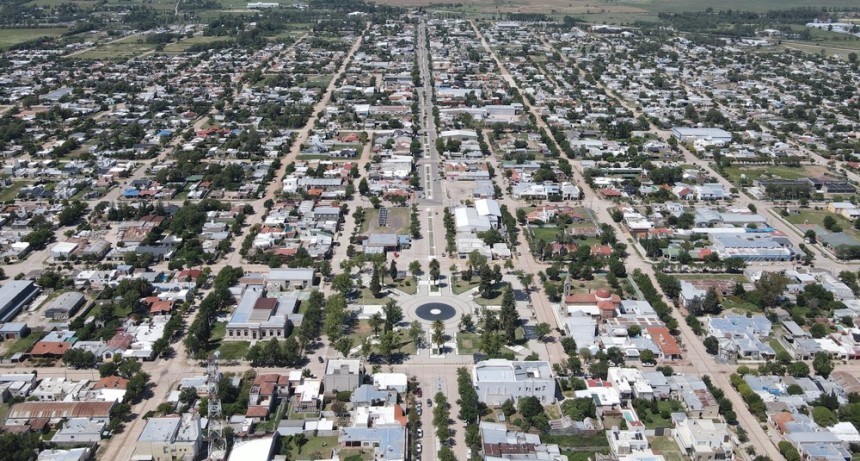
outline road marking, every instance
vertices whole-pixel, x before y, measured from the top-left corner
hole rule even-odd
[[[424,165],[425,169],[425,196],[428,200],[432,200],[433,198],[432,180],[431,173],[431,166],[427,164]]]
[[[429,249],[428,250],[428,259],[432,260],[436,258],[436,249],[434,223],[434,218],[432,214],[433,213],[431,208],[427,208],[428,218],[428,233],[427,231]]]

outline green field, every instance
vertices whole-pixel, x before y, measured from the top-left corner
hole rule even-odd
[[[786,179],[791,180],[805,178],[812,176],[811,172],[802,167],[790,167],[778,165],[762,166],[746,166],[734,165],[723,169],[723,175],[734,184],[739,184],[743,175],[748,183],[760,179],[768,179],[768,177]]]
[[[68,30],[65,28],[13,28],[9,29],[0,29],[0,48],[4,49],[16,45],[43,37],[56,37],[61,35]]]
[[[40,329],[35,329],[26,337],[16,340],[10,344],[6,350],[5,358],[9,358],[13,355],[20,352],[22,353],[29,352],[35,343],[39,341],[44,335],[43,331]]]
[[[97,47],[72,56],[77,59],[88,60],[123,60],[135,57],[148,52],[155,50],[156,44],[151,44],[143,43],[143,37],[135,35],[123,38],[110,43],[99,45]]]
[[[196,36],[189,38],[184,38],[177,43],[176,42],[166,45],[163,51],[166,53],[181,53],[186,51],[191,47],[198,44],[204,44],[219,41],[226,41],[228,38],[213,36]]]
[[[843,230],[847,230],[852,227],[852,223],[840,216],[824,210],[803,210],[798,213],[792,213],[783,218],[792,224],[803,225],[805,224],[823,226],[824,224],[824,219],[828,216],[835,218],[836,222],[843,227]]]
[[[686,459],[683,455],[675,440],[667,436],[663,436],[661,437],[649,437],[648,440],[654,453],[663,455],[666,461],[682,461]]]

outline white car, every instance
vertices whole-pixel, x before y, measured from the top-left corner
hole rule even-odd
[[[416,452],[420,454],[421,453],[423,448],[421,443],[420,442],[416,444]]]
[[[421,428],[417,428],[416,433],[419,438],[423,437],[423,429]]]

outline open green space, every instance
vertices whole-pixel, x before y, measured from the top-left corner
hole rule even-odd
[[[0,202],[10,201],[15,200],[20,189],[25,186],[25,182],[17,181],[12,183],[9,187],[3,187],[0,191]]]
[[[296,447],[295,444],[291,445],[291,456],[287,459],[325,459],[330,457],[331,449],[338,446],[338,436],[330,436],[328,437],[310,437],[305,444],[300,447]]]
[[[470,355],[480,351],[480,335],[476,333],[459,332],[456,339],[458,351],[459,354],[464,355]]]
[[[388,287],[392,287],[411,295],[415,295],[417,292],[417,283],[412,277],[408,277],[402,280],[398,280],[395,284],[391,284],[389,279]]]
[[[739,165],[732,165],[723,169],[723,175],[734,184],[741,184],[742,180],[746,184],[751,184],[754,180],[775,178],[792,180],[810,177],[810,171],[803,167],[791,167],[780,165],[757,166]]]
[[[366,305],[384,305],[393,298],[385,295],[385,291],[383,288],[381,297],[375,297],[369,288],[364,288],[360,290],[358,297],[356,297],[354,302],[357,304]]]
[[[212,36],[205,36],[202,35],[189,38],[184,38],[178,42],[170,43],[165,46],[163,51],[167,53],[179,53],[187,51],[191,47],[198,44],[204,44],[226,40],[226,37]]]
[[[246,341],[222,341],[217,350],[220,352],[220,358],[226,360],[243,360],[247,354],[250,347],[250,342]]]
[[[761,307],[750,302],[746,301],[742,298],[734,296],[727,296],[721,300],[725,311],[732,311],[738,314],[746,314],[747,312],[754,313],[762,313],[763,311]]]
[[[148,44],[143,42],[143,37],[138,35],[134,35],[113,42],[100,45],[96,47],[73,56],[73,58],[85,60],[122,60],[134,57],[150,51],[155,51],[156,44]]]
[[[5,49],[9,47],[44,37],[56,37],[61,35],[68,30],[65,28],[12,28],[8,29],[0,29],[0,49]]]
[[[44,335],[44,333],[40,327],[32,330],[28,336],[13,341],[6,350],[5,358],[9,358],[18,353],[25,353],[30,351],[35,343],[39,341]]]
[[[451,288],[454,294],[458,295],[470,290],[475,287],[479,286],[479,280],[476,276],[470,281],[461,280],[463,279],[458,276],[455,282]]]
[[[541,434],[541,439],[542,443],[558,444],[561,450],[561,454],[566,455],[570,461],[585,461],[591,459],[595,453],[608,454],[610,449],[608,442],[604,433],[601,431],[594,435],[559,435]]]
[[[653,453],[663,455],[666,461],[682,461],[686,459],[683,455],[675,440],[667,436],[662,436],[648,437]]]
[[[535,240],[541,240],[545,242],[550,243],[556,240],[558,234],[563,232],[562,228],[554,227],[531,227],[529,228],[533,235]]]

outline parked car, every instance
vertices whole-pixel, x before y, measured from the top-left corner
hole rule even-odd
[[[428,407],[432,407],[433,403],[432,399],[427,398],[429,399],[426,400],[427,404]]]
[[[417,428],[416,433],[419,438],[422,437],[423,437],[423,429],[421,428]]]
[[[416,396],[420,398],[423,397],[423,392],[421,388],[417,388],[415,392]]]
[[[416,452],[420,454],[421,453],[422,453],[423,448],[421,443],[419,441],[416,445]]]

